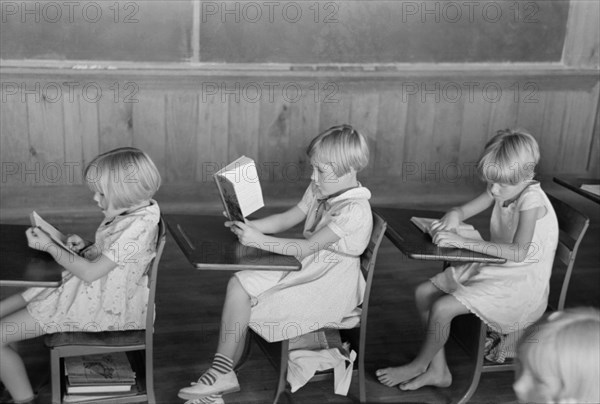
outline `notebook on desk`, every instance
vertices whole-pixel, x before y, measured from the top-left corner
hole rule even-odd
[[[433,238],[437,232],[437,231],[432,230],[432,224],[440,219],[437,219],[420,217],[416,217],[412,216],[410,220],[416,227],[423,232],[427,234]],[[456,229],[450,230],[455,232],[459,235],[465,238],[473,240],[479,240],[484,241],[481,235],[471,224],[461,223]]]

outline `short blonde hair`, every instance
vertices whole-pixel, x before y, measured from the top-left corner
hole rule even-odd
[[[324,164],[329,164],[333,166],[333,171],[338,178],[348,173],[352,169],[358,172],[365,168],[368,164],[369,158],[369,148],[365,137],[350,125],[344,124],[342,125],[334,126],[324,131],[314,138],[309,145],[306,152],[311,161],[317,161]]]
[[[574,400],[578,403],[600,403],[600,387],[597,382],[600,378],[600,311],[595,308],[574,308],[560,312],[556,312],[532,326],[531,331],[520,340],[518,347],[518,355],[522,366],[530,370],[537,380],[544,384],[537,387],[540,393],[544,393],[555,402],[563,400]],[[553,388],[557,391],[540,391],[544,385],[548,389]]]
[[[532,135],[524,130],[520,129],[513,130],[509,129],[499,130],[495,136],[486,144],[484,151],[478,165],[478,171],[483,180],[492,183],[513,184],[517,184],[525,180],[530,180],[534,178],[535,174],[535,168],[539,160],[540,156],[538,143]]]
[[[86,168],[84,174],[88,187],[94,192],[98,192],[104,195],[113,208],[118,209],[127,208],[151,199],[161,185],[161,177],[155,165],[147,154],[137,148],[123,147],[102,154],[93,159]]]

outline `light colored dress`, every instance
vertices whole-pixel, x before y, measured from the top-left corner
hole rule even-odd
[[[311,183],[297,207],[307,214],[303,235],[307,239],[326,226],[336,234],[340,236],[339,240],[327,249],[321,249],[303,259],[301,271],[242,271],[235,274],[245,290],[252,298],[252,306],[249,326],[266,340],[270,342],[293,338],[326,327],[352,328],[352,323],[342,321],[353,315],[364,298],[365,281],[360,270],[360,256],[367,247],[373,226],[371,209],[368,201],[371,196],[370,191],[360,185],[328,200],[320,220],[315,224],[320,195],[315,185]]]
[[[158,205],[154,200],[150,205],[103,221],[96,232],[94,244],[85,251],[84,256],[102,254],[118,265],[102,278],[89,283],[80,279],[67,270],[63,271],[63,284],[57,288],[29,288],[21,294],[28,303],[27,310],[43,329],[45,333],[80,331],[96,331],[141,329],[145,328],[145,319],[149,294],[147,270],[151,261],[155,257],[160,213]]]
[[[507,261],[505,264],[493,265],[482,263],[474,263],[448,267],[445,271],[430,279],[436,287],[447,293],[451,294],[495,331],[505,334],[524,329],[542,316],[547,307],[550,277],[559,234],[557,218],[552,206],[546,195],[542,190],[539,183],[533,182],[521,193],[515,201],[506,207],[502,206],[503,202],[496,201],[492,213],[490,226],[492,243],[512,243],[518,225],[520,212],[542,206],[546,208],[546,214],[536,221],[534,233],[526,259],[522,262]]]

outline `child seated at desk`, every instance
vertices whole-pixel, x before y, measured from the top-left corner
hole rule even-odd
[[[453,381],[445,359],[444,346],[448,338],[448,332],[436,332],[436,330],[447,330],[453,318],[461,314],[474,313],[494,331],[503,334],[526,328],[542,316],[547,306],[550,276],[558,240],[558,222],[551,203],[537,181],[533,180],[535,167],[539,159],[539,147],[533,136],[522,130],[500,130],[487,144],[478,165],[478,172],[488,184],[485,192],[466,204],[452,209],[438,222],[431,227],[436,232],[433,242],[443,247],[457,247],[506,259],[506,263],[497,265],[474,263],[452,266],[416,288],[416,305],[427,333],[423,346],[415,359],[409,364],[377,370],[376,374],[380,382],[390,387],[399,385],[400,390],[414,390],[427,385],[447,388]],[[491,241],[469,240],[452,231],[463,221],[487,209],[494,204],[490,225]]]
[[[342,323],[362,302],[365,284],[360,268],[360,256],[368,245],[373,225],[370,204],[370,192],[357,181],[357,173],[367,165],[369,154],[365,138],[350,125],[340,125],[328,129],[313,139],[307,150],[313,169],[310,184],[299,204],[284,212],[253,221],[225,223],[244,245],[249,245],[280,254],[296,256],[302,263],[301,271],[240,271],[229,280],[222,316],[219,342],[212,366],[190,387],[181,388],[179,398],[187,399],[189,403],[224,403],[221,394],[240,390],[233,368],[242,354],[248,326],[266,340],[273,342],[291,338],[314,331],[327,325],[349,328]],[[291,239],[268,236],[291,228],[305,220],[303,239]]]
[[[61,247],[39,228],[29,228],[26,233],[29,246],[35,249],[46,251],[64,268],[62,285],[57,288],[31,288],[20,294],[14,295],[0,302],[0,327],[1,331],[0,354],[0,378],[16,403],[35,403],[36,399],[20,355],[10,347],[12,343],[50,333],[65,331],[94,331],[144,329],[149,292],[147,270],[156,253],[156,249],[160,211],[156,202],[152,198],[161,183],[160,175],[151,159],[142,151],[132,148],[120,148],[97,156],[85,169],[85,179],[105,217],[96,232],[95,242],[89,242],[76,235],[68,236],[67,243],[72,252]]]
[[[600,403],[600,397],[600,327],[600,311],[595,308],[575,308],[553,313],[532,326],[520,341],[518,347],[517,370],[513,387],[520,402],[551,403]]]

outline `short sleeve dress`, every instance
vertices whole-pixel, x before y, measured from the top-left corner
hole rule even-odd
[[[90,332],[112,330],[144,329],[149,291],[147,270],[156,253],[156,248],[160,211],[158,205],[154,200],[150,205],[103,221],[96,232],[94,244],[86,250],[94,254],[99,252],[118,265],[106,275],[92,282],[85,282],[67,271],[63,271],[63,284],[57,288],[29,288],[21,294],[27,302],[27,310],[43,329],[45,333],[80,331]]]
[[[317,213],[320,195],[315,185],[311,183],[297,207],[307,214],[303,234],[307,239],[326,225],[341,238],[328,249],[319,250],[303,259],[301,271],[241,271],[235,275],[252,300],[250,327],[268,341],[278,341],[291,338],[314,331],[325,326],[344,328],[351,327],[342,320],[352,315],[363,300],[365,285],[365,281],[360,270],[360,256],[367,247],[371,234],[373,223],[369,201],[371,194],[368,189],[360,185],[328,200],[323,213],[319,220]]]
[[[505,264],[495,265],[476,263],[448,267],[445,271],[430,279],[436,286],[445,292],[453,295],[472,312],[482,319],[490,328],[502,334],[507,334],[518,330],[522,330],[540,318],[546,309],[548,300],[549,282],[558,241],[558,221],[552,205],[538,182],[532,181],[514,202],[505,207],[502,202],[496,201],[492,213],[490,226],[491,242],[500,243],[512,243],[519,220],[520,212],[542,206],[546,208],[546,214],[536,221],[534,233],[526,259],[522,262],[507,261]]]

